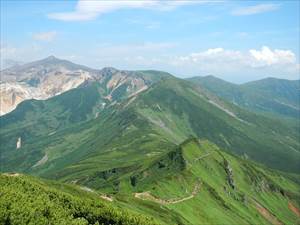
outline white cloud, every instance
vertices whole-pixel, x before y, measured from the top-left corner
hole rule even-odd
[[[79,0],[74,11],[68,12],[52,13],[48,15],[49,18],[58,20],[67,21],[85,21],[92,20],[96,19],[100,15],[122,9],[135,8],[157,10],[172,10],[185,5],[205,3],[210,2],[203,0],[181,0],[173,1],[151,0],[138,0],[140,1],[126,0],[105,1],[99,0]]]
[[[292,51],[288,50],[280,50],[276,49],[272,51],[269,47],[265,46],[264,46],[260,49],[262,50],[255,50],[253,49],[249,50],[250,55],[255,59],[258,64],[258,65],[267,66],[265,65],[284,64],[288,64],[295,63],[296,61],[296,57],[294,53]]]
[[[273,11],[279,9],[280,5],[278,4],[273,4],[269,3],[271,4],[260,4],[252,6],[245,7],[241,7],[236,9],[231,12],[232,15],[241,16],[257,14],[266,12]]]
[[[177,59],[177,63],[180,64],[180,62],[189,63],[207,64],[205,65],[212,64],[225,65],[238,67],[242,66],[247,67],[253,67],[253,68],[270,66],[275,65],[290,65],[296,63],[296,56],[292,51],[288,50],[283,50],[275,49],[273,50],[266,46],[264,46],[259,50],[252,49],[246,52],[231,50],[220,48],[214,48],[199,52],[190,54],[186,56],[179,56]]]
[[[289,79],[299,79],[300,68],[295,55],[291,50],[272,49],[264,45],[261,49],[251,49],[246,51],[242,51],[220,48],[213,48],[198,52],[191,53],[186,55],[171,57],[164,62],[163,63],[168,66],[170,71],[175,71],[179,74],[201,75],[212,74],[222,77],[229,80],[241,81],[259,79],[267,76],[271,76]]]
[[[55,31],[50,31],[48,32],[42,32],[33,34],[32,37],[34,40],[43,41],[48,41],[48,42],[52,41],[56,38],[57,34],[57,32]]]
[[[176,43],[160,43],[151,42],[147,43],[143,43],[119,45],[109,44],[103,44],[97,47],[91,58],[95,59],[94,63],[95,67],[112,66],[122,69],[136,70],[137,69],[154,69],[167,71],[183,77],[201,75],[213,74],[221,77],[225,79],[238,82],[259,79],[267,76],[271,76],[288,79],[299,79],[299,66],[294,52],[290,50],[275,49],[265,46],[258,49],[249,49],[244,51],[224,48],[220,47],[206,49],[202,51],[194,52],[187,54],[179,54],[176,50],[180,44]]]
[[[233,62],[242,61],[243,56],[241,52],[232,50],[226,50],[222,48],[212,48],[204,51],[193,53],[190,54],[186,56],[182,56],[178,57],[178,61],[177,64],[182,64],[181,61],[186,64],[191,64],[200,65],[206,67],[208,67],[212,65],[223,66],[223,67]]]

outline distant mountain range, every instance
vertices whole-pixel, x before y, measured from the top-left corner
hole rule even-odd
[[[299,119],[300,111],[300,80],[288,80],[273,78],[268,78],[239,85],[227,82],[213,76],[207,76],[205,77],[195,77],[187,79],[207,89],[220,97],[246,109],[257,112],[264,113],[271,115],[284,116]]]
[[[115,206],[141,213],[154,218],[161,224],[293,224],[297,223],[300,194],[299,172],[300,168],[299,99],[299,81],[269,79],[238,85],[232,84],[210,76],[186,79],[179,79],[166,72],[154,71],[124,71],[111,68],[95,70],[52,57],[43,60],[5,70],[1,91],[1,103],[4,102],[8,113],[0,117],[1,172],[25,173],[82,187],[111,196]],[[31,186],[37,182],[21,175]],[[15,87],[22,86],[22,92]],[[7,89],[9,83],[13,88]],[[20,179],[8,177],[4,179]]]

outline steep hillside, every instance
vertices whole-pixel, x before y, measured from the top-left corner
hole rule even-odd
[[[164,157],[155,161],[149,168],[131,175],[131,181],[135,178],[134,183],[131,182],[135,193],[133,200],[127,198],[122,195],[118,198],[126,207],[137,207],[147,212],[147,208],[152,208],[160,206],[163,210],[155,214],[157,218],[164,218],[164,210],[169,210],[177,215],[174,219],[177,223],[188,224],[281,224],[295,224],[299,223],[299,208],[300,200],[299,185],[292,180],[299,180],[299,177],[293,177],[263,168],[247,161],[226,153],[210,142],[203,140],[191,139],[186,141],[175,150],[169,153]],[[180,217],[181,222],[178,221]]]
[[[1,170],[26,172],[46,177],[59,179],[70,182],[74,181],[97,188],[103,181],[102,176],[106,178],[106,172],[118,167],[126,167],[130,169],[142,166],[154,157],[158,157],[168,151],[191,135],[210,140],[228,151],[234,152],[245,157],[284,171],[299,172],[299,134],[297,129],[292,128],[273,120],[250,113],[219,99],[215,96],[185,81],[174,78],[168,78],[161,81],[136,95],[115,101],[103,97],[101,83],[93,82],[45,101],[25,101],[14,111],[0,118],[1,128],[0,132],[1,150]]]
[[[199,77],[189,78],[188,80],[208,89],[219,96],[233,103],[250,110],[257,112],[280,116],[285,116],[297,119],[299,119],[300,111],[300,81],[298,80],[293,81],[273,78],[268,78],[239,85],[227,82],[212,76],[208,76],[204,77]]]
[[[72,163],[78,162],[83,160],[90,154],[96,154],[100,155],[105,154],[110,150],[110,146],[120,145],[122,147],[128,145],[129,138],[134,137],[140,132],[143,132],[143,126],[147,127],[147,123],[143,124],[133,112],[119,110],[119,101],[126,101],[126,95],[116,95],[116,98],[109,99],[105,96],[111,91],[97,81],[85,85],[79,88],[71,90],[61,95],[57,96],[45,101],[32,100],[23,102],[12,112],[0,118],[1,128],[0,134],[1,144],[1,170],[6,171],[25,171],[43,174],[61,170]],[[133,136],[124,137],[124,142],[118,139],[129,125],[134,126],[135,122],[140,130],[136,130]],[[132,159],[138,160],[136,153],[134,151]],[[128,96],[131,99],[137,98],[135,94]],[[147,76],[153,72],[140,72]],[[142,144],[136,143],[139,148],[142,148]],[[89,170],[84,173],[92,172],[95,170]],[[116,156],[118,151],[113,151]],[[77,176],[82,176],[78,172]],[[101,165],[105,167],[105,163]],[[52,176],[57,176],[52,173]]]
[[[63,185],[59,183],[42,181],[22,175],[14,174],[0,175],[1,186],[0,217],[2,221],[11,221],[7,224],[17,224],[24,220],[31,221],[38,212],[40,221],[49,221],[58,224],[68,223],[73,224],[93,224],[97,221],[106,224],[192,224],[196,225],[205,224],[284,224],[291,225],[298,224],[300,220],[299,210],[300,202],[299,175],[292,175],[270,170],[248,161],[227,153],[211,142],[194,138],[190,138],[179,145],[171,148],[159,156],[152,155],[140,165],[136,164],[136,167],[123,166],[100,172],[86,185],[93,186],[93,182],[100,181],[94,190],[81,185]],[[34,215],[30,205],[39,206]],[[136,213],[143,213],[143,218]],[[39,196],[37,199],[31,196]],[[73,181],[77,183],[82,181]]]
[[[142,225],[149,224],[157,224],[153,218],[148,217],[117,207],[115,204],[104,201],[105,196],[83,187],[69,185],[65,185],[60,183],[45,181],[19,174],[0,174],[0,223],[8,225],[33,224],[55,224],[59,225],[72,224],[76,225],[99,224],[123,224],[129,225],[138,224]]]
[[[133,103],[138,112],[146,118],[155,128],[160,134],[175,143],[179,143],[190,135],[192,135],[209,140],[224,148],[246,157],[263,163],[271,167],[287,171],[299,172],[300,166],[299,161],[300,157],[299,146],[299,132],[298,127],[288,126],[280,121],[257,115],[244,110],[234,105],[223,101],[210,93],[196,87],[187,82],[177,79],[168,79],[159,83],[149,90],[141,95],[139,99]]]

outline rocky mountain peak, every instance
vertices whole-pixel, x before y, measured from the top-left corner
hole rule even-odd
[[[66,60],[59,59],[52,55],[44,59],[25,64],[21,66],[17,66],[1,71],[0,97],[1,109],[0,115],[6,114],[16,108],[19,103],[27,99],[46,99],[69,90],[77,87],[87,80],[94,78],[95,70],[71,62]]]
[[[1,72],[2,81],[0,85],[0,102],[2,107],[1,110],[0,115],[3,115],[14,110],[19,103],[27,99],[35,99],[44,100],[77,87],[81,85],[85,85],[91,82],[98,82],[105,86],[109,90],[104,97],[108,100],[113,101],[135,95],[142,91],[146,90],[154,81],[160,78],[154,79],[149,74],[148,79],[140,73],[133,71],[125,71],[116,69],[112,67],[105,67],[100,70],[92,69],[85,66],[79,65],[69,61],[57,58],[52,55],[46,58],[2,71]]]

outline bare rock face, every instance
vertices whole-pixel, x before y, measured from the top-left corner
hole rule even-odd
[[[23,101],[29,99],[46,99],[77,87],[85,81],[92,78],[94,71],[86,67],[77,65],[67,61],[58,59],[52,56],[42,60],[20,66],[14,67],[1,71],[0,96],[0,115],[3,115],[15,109],[18,104]]]
[[[20,102],[30,99],[44,100],[72,89],[91,81],[99,82],[106,90],[102,93],[103,97],[113,102],[125,97],[131,97],[147,89],[152,82],[152,81],[143,76],[139,72],[123,71],[108,67],[101,70],[90,69],[90,68],[72,63],[68,61],[55,58],[53,55],[45,59],[19,66],[12,67],[1,71],[0,94],[0,116],[8,113],[15,109]]]

